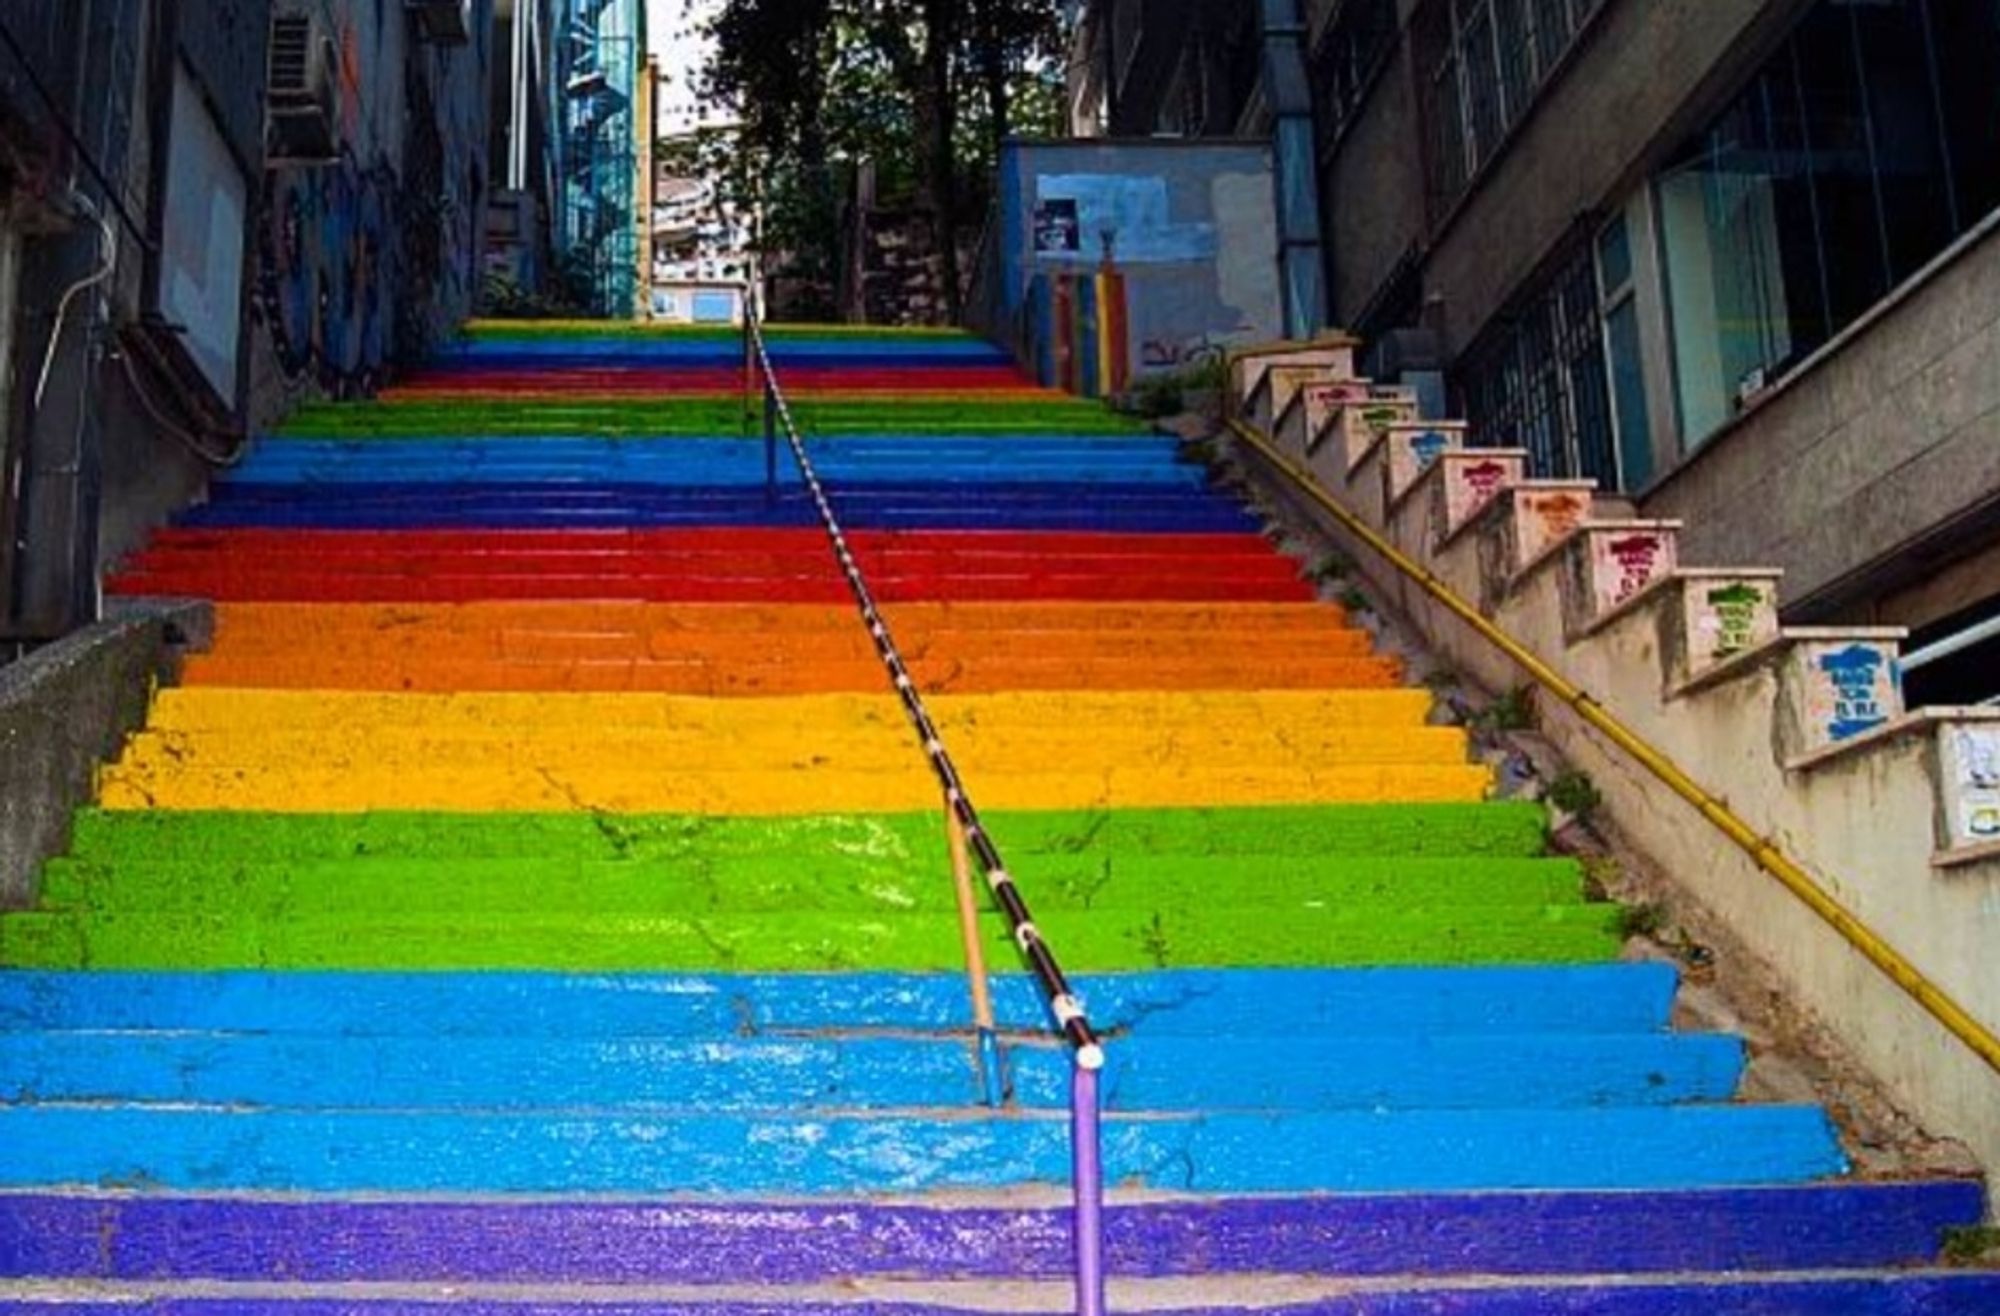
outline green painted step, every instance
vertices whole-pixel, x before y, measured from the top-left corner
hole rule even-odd
[[[742,431],[745,421],[740,399],[696,397],[658,401],[546,402],[529,400],[480,402],[383,402],[334,406],[324,404],[304,406],[278,431],[284,436],[363,439],[372,435],[463,438],[467,435],[557,435],[570,432],[594,435],[728,435]],[[802,429],[816,433],[1138,433],[1138,424],[1095,405],[985,399],[975,408],[955,400],[898,402],[802,399],[791,405]]]
[[[831,815],[767,818],[662,815],[381,813],[320,815],[187,811],[128,812],[85,809],[76,816],[71,854],[110,867],[172,861],[252,862],[265,859],[372,856],[447,859],[531,855],[546,859],[856,853],[932,864],[944,845],[942,813]],[[1535,857],[1546,850],[1545,814],[1530,802],[994,812],[984,822],[1014,865],[1028,871],[1027,857],[1038,854],[1346,855]]]
[[[0,965],[46,969],[538,969],[576,972],[866,970],[951,971],[964,965],[955,920],[945,913],[861,914],[814,911],[687,918],[562,915],[471,918],[407,916],[397,909],[265,920],[117,911],[80,915],[33,913],[0,916]],[[1609,960],[1619,952],[1618,909],[1607,904],[1543,908],[1462,906],[1440,909],[1379,909],[1205,907],[1193,910],[1116,907],[1051,911],[1037,920],[1071,971],[1112,971],[1156,968],[1573,963]],[[980,921],[996,968],[1014,965],[1011,935],[998,915]]]
[[[893,912],[955,908],[947,856],[941,844],[928,861],[829,851],[719,857],[670,855],[621,860],[528,857],[482,859],[373,857],[252,862],[54,861],[45,871],[40,907],[46,910],[100,909],[277,916],[319,915],[344,909],[395,909],[401,914],[465,912],[656,914],[806,910]],[[1581,867],[1569,859],[1347,857],[1126,855],[1036,855],[1017,865],[1015,875],[1038,912],[1124,905],[1188,912],[1212,906],[1293,907],[1322,903],[1346,909],[1466,905],[1542,907],[1582,902]]]

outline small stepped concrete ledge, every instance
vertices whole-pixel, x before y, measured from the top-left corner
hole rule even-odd
[[[744,414],[739,337],[612,324],[484,324],[381,401],[304,409],[114,575],[118,595],[212,599],[214,641],[157,694],[23,908],[0,915],[0,1312],[85,1316],[142,1309],[190,1316],[1037,1313],[1076,1309],[1068,1004],[1052,1009],[1021,948],[1053,948],[1102,1042],[1101,1141],[1110,1311],[1373,1316],[2000,1311],[2000,1275],[1945,1266],[1945,1239],[1986,1212],[1975,1178],[1855,1176],[1826,1109],[1743,1099],[1744,1039],[1675,1027],[1676,970],[1622,955],[1621,917],[1549,843],[1541,806],[1497,798],[1462,729],[1431,724],[1434,696],[1264,538],[1262,522],[1179,449],[1111,411],[1033,387],[996,348],[961,334],[773,328],[768,351],[823,491]],[[1775,626],[1769,573],[1692,571],[1674,560],[1672,525],[1592,517],[1589,490],[1524,483],[1522,461],[1353,378],[1348,343],[1233,366],[1248,415],[1397,542],[1432,554],[1472,598],[1649,697],[1736,756],[1772,759],[1737,805],[1893,859],[1856,879],[1926,889],[1868,918],[1900,945],[1970,891],[1955,937],[1976,946],[1986,864],[1962,838],[1962,802],[1919,792],[1921,765],[1980,750],[1988,722],[1901,716],[1889,637],[1788,634]],[[1037,922],[958,903],[947,811],[905,707],[916,693]],[[1723,885],[1775,936],[1827,941],[1768,878],[1735,872],[1708,844],[1688,880]],[[1920,1077],[1992,1093],[1894,992],[1876,1019]],[[1920,845],[1856,804],[1871,789],[1937,812]],[[1775,958],[1811,1000],[1876,979]],[[1407,589],[1397,595],[1477,672],[1498,674]],[[1620,804],[1651,799],[1583,744],[1573,747]],[[902,650],[902,698],[879,658],[888,627]]]
[[[1774,968],[1787,988],[1934,1130],[1964,1141],[1988,1169],[2000,1161],[2000,986],[1992,949],[2000,924],[2000,709],[1904,707],[1899,677],[1899,629],[1781,626],[1782,572],[1765,567],[1680,561],[1676,522],[1631,520],[1586,482],[1527,480],[1522,452],[1482,448],[1463,425],[1410,419],[1400,394],[1355,377],[1349,339],[1259,349],[1236,360],[1238,450],[1263,490],[1352,550],[1367,578],[1445,660],[1499,690],[1538,678],[1531,663],[1584,697],[1544,699],[1544,729],[1565,755],[1591,775],[1616,826]],[[1607,713],[1714,801],[1706,815],[1607,733],[1598,716]],[[1726,812],[1747,832],[1734,842],[1714,824]]]

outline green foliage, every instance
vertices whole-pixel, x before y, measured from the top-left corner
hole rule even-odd
[[[1508,732],[1528,730],[1534,726],[1533,693],[1529,686],[1516,686],[1498,697],[1476,717],[1475,726],[1490,732]]]
[[[1224,377],[1224,366],[1220,360],[1203,362],[1179,371],[1166,371],[1150,373],[1140,378],[1123,403],[1124,409],[1143,417],[1158,418],[1178,415],[1197,408],[1199,394],[1220,392]]]
[[[1550,785],[1547,797],[1550,804],[1565,813],[1587,820],[1602,802],[1601,794],[1586,773],[1572,769],[1560,773]]]
[[[1357,586],[1349,585],[1337,593],[1336,600],[1350,615],[1359,615],[1374,612],[1374,604]]]
[[[1945,1231],[1940,1254],[1942,1261],[1951,1266],[1987,1266],[2000,1264],[2000,1228],[1982,1225],[1950,1227]]]
[[[1581,858],[1585,899],[1592,902],[1604,902],[1612,899],[1611,893],[1623,876],[1623,866],[1615,857],[1608,855],[1588,855]]]
[[[1659,903],[1645,902],[1621,907],[1618,914],[1618,931],[1621,938],[1630,940],[1635,938],[1658,939],[1669,923],[1667,910]]]

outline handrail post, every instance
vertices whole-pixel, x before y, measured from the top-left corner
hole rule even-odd
[[[775,508],[778,502],[777,413],[778,409],[775,384],[767,370],[765,380],[764,415],[765,480],[767,507]]]
[[[973,882],[964,825],[952,801],[947,797],[944,810],[957,907],[976,1032],[982,1093],[986,1106],[998,1109],[1003,1099],[1002,1071],[988,973],[978,925],[978,901]]]
[[[1105,1062],[1105,1048],[1052,951],[1035,924],[1026,901],[981,819],[868,586],[772,369],[768,349],[752,321],[754,344],[767,387],[767,426],[775,416],[798,469],[804,492],[818,513],[837,562],[880,658],[942,789],[952,831],[955,868],[968,873],[975,860],[1023,956],[1045,994],[1054,1023],[1071,1048],[1073,1069],[1071,1122],[1076,1253],[1076,1309],[1080,1316],[1104,1316],[1103,1180],[1099,1072]],[[983,1007],[977,1003],[984,965],[974,970],[975,1010],[990,1025],[990,998]],[[980,964],[975,918],[969,925],[968,966]],[[987,1074],[998,1075],[996,1041]],[[969,878],[958,889],[969,889]]]
[[[1103,1180],[1098,1069],[1088,1063],[1084,1052],[1073,1053],[1071,1126],[1073,1174],[1076,1310],[1079,1316],[1104,1316],[1106,1309],[1104,1240],[1103,1235]]]

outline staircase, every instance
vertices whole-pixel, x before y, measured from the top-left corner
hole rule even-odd
[[[735,339],[565,325],[488,327],[377,403],[308,408],[121,570],[114,591],[217,599],[218,631],[103,779],[33,908],[0,918],[0,1312],[252,1313],[896,1313],[1064,1311],[1070,1299],[1068,1059],[999,915],[982,915],[1004,1054],[1004,1105],[984,1105],[939,796],[789,461],[775,490],[744,416]],[[1403,673],[1173,447],[1096,407],[1030,388],[986,345],[947,334],[774,331],[774,356],[861,562],[965,777],[1109,1046],[1103,1090],[1112,1309],[1230,1313],[1972,1313],[2000,1311],[2000,1276],[1937,1267],[1945,1232],[1981,1218],[1975,1181],[1856,1181],[1824,1110],[1737,1102],[1742,1042],[1672,1029],[1673,970],[1622,958],[1616,909],[1587,901],[1577,864],[1547,854],[1539,807],[1487,799],[1490,776]]]

